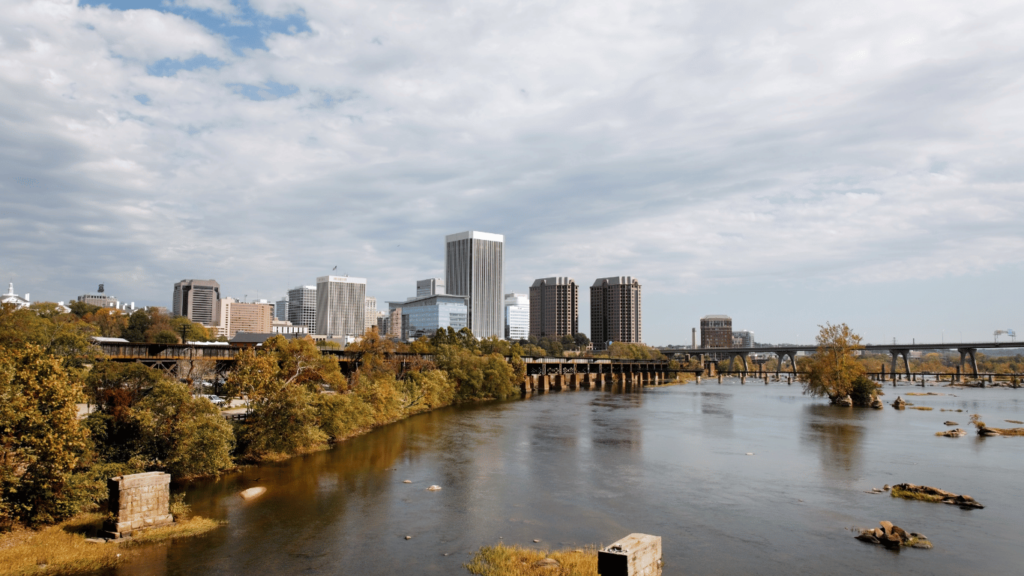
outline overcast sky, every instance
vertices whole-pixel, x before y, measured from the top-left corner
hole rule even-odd
[[[643,283],[643,336],[651,344],[689,343],[691,330],[705,314],[729,314],[761,342],[810,342],[819,323],[845,321],[869,341],[992,339],[993,329],[1024,328],[1024,6],[1020,1],[560,1],[117,0],[111,3],[7,0],[0,21],[0,279],[36,300],[69,300],[106,283],[108,293],[138,304],[169,306],[175,280],[214,277],[228,296],[273,299],[332,270],[366,278],[381,307],[415,294],[415,280],[443,274],[443,237],[467,229],[506,235],[506,292],[525,292],[534,278],[565,274],[581,284],[581,330],[589,332],[589,285],[599,276],[632,275]]]

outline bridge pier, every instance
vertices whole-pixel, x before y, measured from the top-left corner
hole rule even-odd
[[[972,376],[977,379],[978,375],[978,370],[976,358],[976,348],[958,348],[958,352],[960,353],[960,364],[958,368],[958,374],[964,365],[966,356],[970,358],[970,364],[972,372]]]
[[[897,373],[896,371],[898,358],[902,355],[907,380],[910,380],[911,376],[911,371],[909,365],[909,356],[910,348],[899,348],[897,349],[889,349],[892,356],[891,367],[891,373],[893,377],[894,385],[897,380]]]

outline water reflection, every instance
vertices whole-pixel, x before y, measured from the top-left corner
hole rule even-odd
[[[846,409],[838,408],[825,404],[812,404],[803,406],[801,417],[803,424],[802,443],[816,447],[824,471],[830,476],[836,478],[850,478],[850,472],[860,471],[861,463],[861,445],[865,431],[860,419],[862,410],[852,408]]]

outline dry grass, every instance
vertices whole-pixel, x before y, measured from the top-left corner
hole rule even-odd
[[[907,491],[894,486],[891,490],[891,496],[907,499],[919,500],[929,502],[940,502],[944,499],[942,496],[912,491]]]
[[[913,406],[912,409],[924,411],[930,411],[934,409],[932,407],[918,406]]]
[[[989,430],[993,430],[1003,436],[1024,436],[1024,428],[1012,428],[1008,429],[1004,428],[989,428]]]
[[[35,574],[44,570],[46,574],[59,575],[69,575],[90,574],[111,568],[131,558],[134,548],[148,543],[159,542],[200,535],[226,523],[198,517],[179,522],[173,525],[139,532],[133,540],[121,543],[92,543],[86,541],[86,534],[100,528],[104,514],[91,513],[80,515],[61,524],[34,530],[21,528],[0,536],[0,574],[9,575]]]
[[[498,545],[493,547],[483,547],[465,567],[472,574],[483,576],[598,576],[597,567],[597,550],[593,546],[583,549],[555,551],[550,552],[539,550],[534,550],[513,546]],[[534,563],[545,558],[551,558],[559,562],[559,567],[533,567]]]
[[[111,544],[97,544],[86,542],[83,531],[103,521],[101,514],[86,514],[59,525],[51,526],[38,530],[19,529],[0,537],[0,573],[17,575],[41,572],[45,566],[45,573],[68,575],[85,574],[112,567],[129,558],[130,552],[119,546]]]

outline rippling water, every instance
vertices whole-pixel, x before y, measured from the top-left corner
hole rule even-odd
[[[973,435],[956,439],[934,437],[948,419],[967,429],[969,413],[980,413],[990,426],[1013,427],[1002,420],[1024,420],[1024,390],[926,388],[943,396],[905,396],[922,388],[886,388],[888,404],[899,392],[908,401],[933,411],[841,409],[801,395],[799,386],[751,384],[731,380],[630,392],[576,391],[539,395],[525,400],[445,409],[409,419],[339,445],[333,450],[184,487],[196,514],[229,520],[229,525],[203,538],[146,548],[137,561],[118,570],[120,575],[169,574],[465,574],[461,566],[479,546],[501,542],[546,548],[609,543],[633,531],[662,535],[667,574],[1024,574],[1024,501],[1018,491],[1024,478],[1024,438],[983,438]],[[864,491],[901,482],[930,485],[976,497],[986,509],[967,511],[951,506],[900,500]],[[851,527],[875,527],[881,519],[929,536],[935,549],[894,552],[855,541]],[[256,485],[268,487],[268,493],[252,502],[241,501],[237,491]],[[439,493],[425,490],[431,483],[444,487]]]

